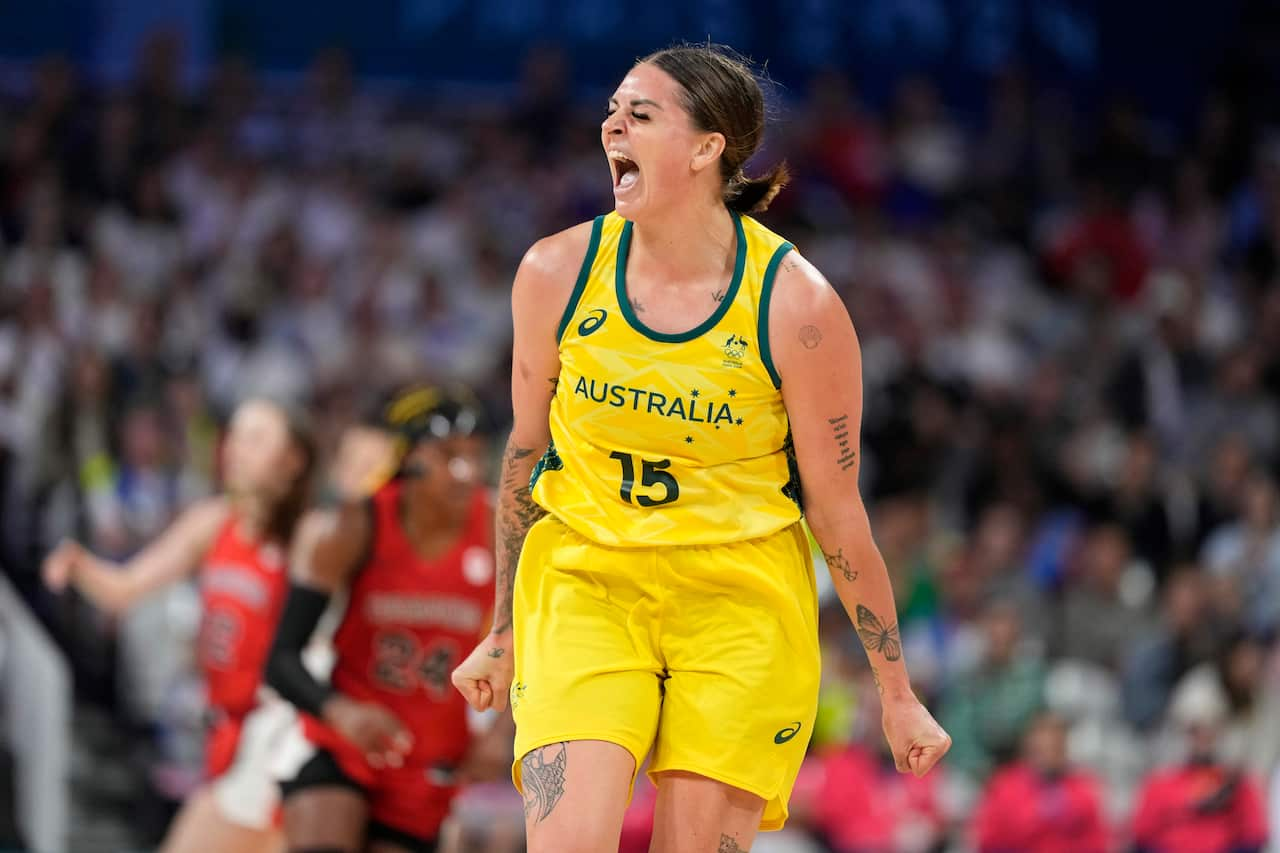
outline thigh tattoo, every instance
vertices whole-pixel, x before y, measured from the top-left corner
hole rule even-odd
[[[536,823],[548,817],[564,793],[567,758],[567,742],[547,745],[531,751],[521,759],[521,775],[524,791],[524,808],[526,817]]]

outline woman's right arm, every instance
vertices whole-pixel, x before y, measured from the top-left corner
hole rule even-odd
[[[533,468],[550,442],[549,414],[560,371],[557,329],[587,249],[593,224],[588,222],[539,241],[527,252],[515,276],[511,297],[514,327],[512,373],[513,424],[502,460],[495,531],[495,555],[496,571],[494,621],[490,633],[454,672],[453,682],[475,709],[505,709],[513,668],[512,610],[515,572],[527,532],[546,512],[532,501],[529,484]]]
[[[229,508],[225,498],[211,498],[189,507],[153,542],[124,564],[115,564],[97,557],[75,541],[65,540],[44,561],[42,572],[46,585],[56,593],[71,585],[100,609],[114,613],[124,612],[141,599],[191,573],[201,562],[228,517]]]
[[[304,652],[334,592],[346,586],[366,556],[373,532],[368,502],[350,502],[336,509],[321,509],[309,511],[299,523],[290,551],[290,589],[277,627],[265,674],[267,684],[292,705],[324,721],[363,751],[372,765],[387,763],[398,767],[402,756],[412,748],[412,738],[399,720],[379,704],[356,701],[333,690],[332,686],[317,679],[304,664]]]

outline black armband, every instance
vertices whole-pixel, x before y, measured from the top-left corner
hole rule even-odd
[[[283,698],[302,711],[317,717],[321,717],[324,704],[334,694],[332,687],[317,680],[308,670],[303,661],[303,653],[329,602],[330,594],[308,587],[291,584],[266,668],[266,682]]]

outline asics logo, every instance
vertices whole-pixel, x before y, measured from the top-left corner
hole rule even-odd
[[[578,333],[582,336],[587,336],[598,330],[603,324],[607,316],[607,310],[600,308],[592,310],[584,320],[582,320],[578,327]]]
[[[774,740],[775,744],[785,744],[794,738],[799,732],[802,727],[802,722],[796,721],[795,723],[778,731],[774,736]]]

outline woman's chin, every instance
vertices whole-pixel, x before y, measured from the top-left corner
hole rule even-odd
[[[643,198],[632,196],[626,196],[620,197],[615,193],[615,212],[624,219],[634,222],[638,217],[642,217],[645,213],[648,207],[645,203]]]

